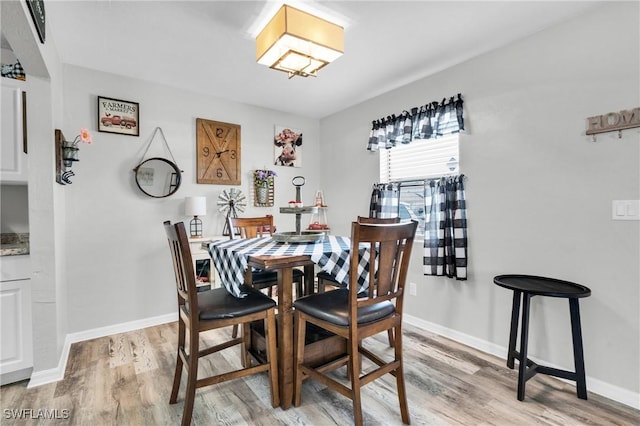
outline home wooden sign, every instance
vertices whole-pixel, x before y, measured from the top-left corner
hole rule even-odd
[[[586,134],[591,135],[613,131],[618,131],[631,128],[640,127],[640,108],[635,108],[631,110],[624,110],[617,112],[610,112],[605,114],[587,118],[587,129]]]

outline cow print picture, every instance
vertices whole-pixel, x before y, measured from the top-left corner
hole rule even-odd
[[[301,131],[289,127],[276,125],[275,127],[274,144],[274,165],[280,166],[297,167],[302,167],[302,146],[303,136]]]

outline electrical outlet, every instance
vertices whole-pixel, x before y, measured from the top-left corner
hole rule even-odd
[[[413,282],[410,282],[409,289],[409,294],[413,296],[416,296],[417,294],[417,284]]]

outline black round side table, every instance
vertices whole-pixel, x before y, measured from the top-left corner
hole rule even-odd
[[[557,279],[525,275],[500,275],[493,278],[495,284],[513,291],[513,299],[507,365],[510,369],[514,369],[514,359],[518,359],[519,365],[517,396],[518,400],[523,401],[525,394],[525,382],[536,374],[540,373],[575,381],[576,385],[578,398],[587,400],[587,394],[580,318],[578,298],[588,297],[591,293],[590,289],[581,285]],[[533,296],[543,296],[569,299],[575,370],[574,372],[539,365],[527,358],[530,301]],[[519,321],[521,299],[522,301],[522,318],[520,336],[520,351],[516,351],[517,330]]]

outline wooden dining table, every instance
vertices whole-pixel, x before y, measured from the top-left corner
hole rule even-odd
[[[326,236],[324,241],[316,243],[297,243],[293,244],[276,242],[269,237],[261,238],[215,241],[208,243],[208,248],[217,271],[225,288],[238,297],[242,297],[241,285],[250,281],[251,268],[277,271],[278,284],[277,299],[278,315],[277,319],[278,335],[278,367],[281,408],[286,409],[291,406],[293,394],[294,359],[293,348],[293,268],[303,267],[306,293],[312,293],[315,274],[315,264],[331,274],[338,280],[346,283],[348,279],[350,248],[350,239],[346,237]],[[368,251],[363,250],[360,257],[359,268],[359,286],[364,287],[368,286]],[[323,344],[324,357],[330,357],[345,352],[347,346],[328,339],[331,344]]]

